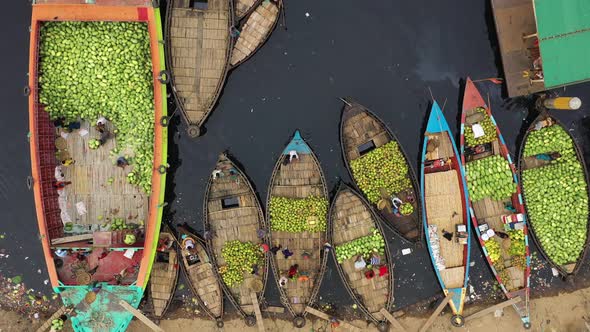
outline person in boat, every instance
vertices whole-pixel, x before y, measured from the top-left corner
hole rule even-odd
[[[194,249],[195,243],[193,239],[185,234],[184,233],[181,237],[183,246],[185,250],[190,251]]]
[[[359,255],[356,260],[354,264],[355,270],[359,271],[364,269],[366,266],[367,265],[366,262],[362,256],[363,255]]]
[[[111,137],[111,136],[110,132],[106,129],[105,130],[100,132],[100,135],[98,141],[100,146],[104,145]]]
[[[301,272],[298,278],[298,281],[300,281],[304,282],[309,280],[309,276],[307,272]]]
[[[269,251],[270,249],[268,245],[269,244],[264,243],[260,243],[262,244],[259,244],[259,249],[260,247],[261,252],[265,253]]]
[[[553,119],[549,117],[544,120],[540,121],[537,122],[534,127],[533,130],[539,130],[545,127],[548,127],[554,124]]]
[[[258,275],[259,270],[259,266],[256,264],[255,263],[252,267],[252,269],[251,274],[254,275]]]
[[[56,251],[54,252],[57,257],[64,258],[68,255],[68,251],[63,249],[56,249],[58,250],[54,250]]]
[[[370,264],[375,266],[380,264],[381,262],[381,258],[380,256],[377,252],[373,252],[373,253],[371,257]]]
[[[213,179],[217,179],[223,176],[223,174],[222,170],[216,169],[212,172],[212,177]]]
[[[70,157],[67,158],[61,161],[62,165],[67,167],[71,165],[75,164],[75,160]]]
[[[290,279],[294,279],[298,274],[298,264],[293,264],[289,269],[288,274],[288,278]]]
[[[73,132],[75,130],[79,130],[81,128],[81,124],[80,121],[72,121],[67,125],[67,129],[65,131],[69,132]]]
[[[167,238],[163,239],[159,239],[158,244],[158,249],[156,249],[160,252],[164,252],[167,251],[172,247],[173,243],[173,242],[170,238]]]
[[[117,166],[124,169],[125,167],[129,165],[129,162],[125,157],[121,156],[117,158],[116,163]]]
[[[65,123],[66,119],[65,117],[60,117],[56,119],[53,122],[55,128],[61,128],[65,127]]]
[[[65,188],[66,186],[71,184],[73,182],[69,181],[56,181],[54,184],[54,188],[58,189],[56,190],[61,190]]]
[[[102,133],[107,130],[107,125],[108,121],[105,117],[101,116],[96,122],[95,129],[100,133]]]
[[[289,163],[293,162],[294,158],[295,160],[299,160],[299,158],[298,154],[296,150],[290,150],[289,152],[289,156],[288,160],[286,157],[284,160],[284,165],[288,165]]]
[[[558,152],[554,152],[549,154],[548,153],[544,153],[535,155],[535,158],[539,160],[550,161],[556,160],[561,157],[561,154]]]
[[[380,277],[385,276],[388,274],[388,269],[387,265],[381,265],[379,268],[379,275]]]
[[[279,285],[284,288],[286,287],[288,280],[288,278],[287,277],[283,275],[279,280]]]
[[[282,250],[282,252],[284,256],[285,259],[287,259],[294,254],[292,253],[294,252],[290,251],[286,246],[286,248]]]
[[[276,245],[272,245],[274,246],[270,248],[270,252],[274,255],[276,256],[277,253],[280,249],[281,251],[282,245],[278,244],[274,244]]]
[[[366,270],[365,275],[366,279],[372,279],[375,275],[375,271],[374,273],[373,269],[371,269],[367,271]]]

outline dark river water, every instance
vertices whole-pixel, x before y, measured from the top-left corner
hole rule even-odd
[[[389,0],[367,1],[340,0],[336,1],[286,0],[286,28],[278,27],[266,45],[252,58],[231,73],[217,107],[205,125],[207,133],[198,139],[188,138],[184,124],[174,121],[169,148],[173,171],[167,186],[168,212],[164,219],[174,224],[186,222],[198,230],[202,229],[201,208],[206,181],[220,152],[227,149],[244,167],[264,202],[266,198],[268,183],[276,158],[295,129],[299,129],[318,156],[331,189],[339,179],[349,181],[341,156],[338,138],[339,118],[342,104],[338,97],[351,96],[377,113],[396,133],[416,168],[424,123],[431,99],[429,89],[441,105],[446,103],[444,111],[451,126],[456,132],[462,80],[467,76],[477,79],[501,76],[491,13],[486,0],[455,0],[451,6],[442,0],[398,1]],[[21,0],[5,2],[0,31],[6,47],[1,56],[8,80],[0,91],[4,117],[0,124],[0,215],[0,274],[9,277],[21,274],[27,286],[50,293],[50,288],[43,283],[47,278],[37,228],[32,192],[27,189],[25,178],[31,173],[27,136],[28,128],[27,101],[21,92],[27,81],[29,42],[30,2]],[[392,234],[388,234],[391,250],[395,257],[396,307],[403,307],[441,293],[426,250],[418,249],[403,257],[400,250],[411,246]],[[489,95],[494,113],[511,151],[515,152],[530,100],[524,98],[510,100],[503,98],[502,85],[481,82],[478,86],[483,95]],[[471,260],[473,265],[470,281],[475,299],[491,292],[493,281],[480,249],[474,240]],[[587,156],[590,121],[586,118],[588,108],[583,106],[580,111],[555,113],[581,142]],[[341,305],[352,304],[331,261],[320,293],[322,300]],[[548,287],[561,288],[566,284],[551,275],[550,269],[541,266],[533,275],[533,297],[547,293]],[[583,84],[556,91],[561,95],[573,95],[590,102],[590,84]],[[279,304],[274,281],[269,279],[267,301],[272,304]],[[590,276],[587,265],[581,275]]]

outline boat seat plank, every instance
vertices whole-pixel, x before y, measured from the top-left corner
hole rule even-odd
[[[442,279],[444,283],[446,288],[462,288],[464,284],[465,269],[462,265],[458,267],[447,268],[439,272]]]

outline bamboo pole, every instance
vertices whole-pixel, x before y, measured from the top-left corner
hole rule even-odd
[[[490,313],[494,312],[499,309],[521,302],[522,299],[520,297],[516,297],[516,298],[511,299],[492,306],[482,310],[469,316],[465,317],[466,322],[486,315]]]
[[[152,330],[158,332],[164,332],[164,330],[150,320],[137,309],[133,307],[125,301],[120,299],[119,303],[122,307],[131,313],[141,321],[148,327]]]
[[[307,306],[305,310],[307,312],[311,314],[327,321],[330,321],[330,316],[323,312]],[[352,331],[359,332],[361,332],[361,329],[344,321],[339,321],[339,322],[343,328],[344,327]]]
[[[251,292],[250,295],[254,308],[255,315],[256,317],[256,321],[258,328],[259,332],[264,332],[265,330],[263,319],[260,308],[257,296],[255,292]]]
[[[440,313],[443,309],[453,297],[453,293],[449,291],[449,293],[438,306],[433,313],[429,318],[425,324],[421,327],[420,332],[424,332],[428,330],[428,329],[432,324],[436,318]]]
[[[380,311],[380,312],[393,326],[395,331],[406,332],[407,330],[400,324],[398,320],[394,319],[396,318],[390,313],[384,308],[383,307]]]

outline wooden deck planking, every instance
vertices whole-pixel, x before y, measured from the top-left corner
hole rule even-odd
[[[66,193],[66,211],[73,223],[86,225],[103,224],[115,218],[124,218],[128,224],[147,220],[149,196],[136,186],[128,183],[126,175],[131,172],[133,167],[129,166],[124,169],[116,166],[113,158],[109,156],[109,151],[116,147],[116,138],[112,138],[96,150],[88,149],[88,141],[94,138],[98,139],[100,135],[88,122],[82,122],[81,129],[90,131],[87,136],[81,136],[78,131],[68,134],[66,139],[68,152],[75,161],[73,165],[62,168],[66,181],[73,182],[62,190]],[[88,213],[79,216],[76,207],[77,202],[83,202]],[[113,178],[112,184],[107,183],[109,178]]]
[[[433,160],[451,158],[454,156],[454,150],[450,140],[447,133],[427,133],[429,141],[438,140],[439,144],[438,148],[431,152],[427,152],[426,156],[426,160]]]
[[[445,261],[445,265],[448,270],[454,267],[464,267],[464,245],[455,242],[455,237],[450,241],[443,237],[443,230],[454,233],[456,224],[465,224],[463,217],[463,206],[461,198],[461,189],[459,185],[458,173],[454,170],[434,173],[424,174],[425,187],[424,191],[426,210],[429,225],[436,225],[438,228],[437,232],[440,240],[440,252]],[[459,280],[455,278],[460,275],[456,273],[444,272],[440,271],[444,284],[463,284],[464,273]]]
[[[269,37],[279,18],[279,9],[278,5],[271,1],[263,1],[247,19],[233,48],[230,64],[234,66],[243,61],[254,53]]]
[[[222,171],[223,176],[216,179],[210,179],[210,186],[207,195],[207,220],[213,235],[211,242],[212,246],[212,252],[219,267],[226,263],[222,256],[222,249],[227,241],[237,240],[244,242],[259,243],[258,230],[264,227],[264,222],[261,209],[256,195],[245,176],[226,156],[221,155],[216,165],[216,169]],[[237,287],[228,287],[240,306],[251,305],[252,301],[250,294],[252,290],[250,286],[254,280],[265,281],[266,266],[262,265],[259,269],[258,275],[253,275],[248,271],[243,273],[244,281]],[[221,198],[239,197],[239,207],[223,209]],[[236,170],[237,175],[228,174],[230,169]]]
[[[252,8],[255,4],[256,4],[257,0],[236,0],[235,3],[235,13],[236,15],[239,19],[245,16]]]
[[[392,140],[385,127],[377,120],[364,111],[361,111],[345,119],[343,125],[342,136],[345,156],[349,160],[353,160],[360,157],[358,146],[373,140],[376,149]]]
[[[322,264],[322,247],[326,240],[325,232],[312,233],[308,232],[294,233],[278,231],[271,231],[272,244],[278,244],[294,253],[286,260],[280,251],[270,259],[276,259],[276,264],[279,274],[277,278],[287,274],[290,267],[295,264],[299,265],[299,273],[307,273],[309,278],[307,281],[289,280],[284,290],[291,306],[296,313],[303,314],[308,303],[311,299],[312,292],[318,279]],[[281,164],[275,174],[270,190],[271,196],[280,196],[292,198],[306,198],[312,195],[325,197],[325,190],[320,166],[311,154],[299,153],[299,160],[286,165]],[[312,255],[307,259],[302,257],[303,252]],[[283,162],[284,154],[278,162]]]
[[[182,103],[187,116],[190,123],[200,125],[214,105],[221,91],[221,87],[227,71],[228,63],[228,53],[231,42],[229,29],[230,17],[229,0],[208,0],[208,10],[201,10],[188,8],[188,3],[181,0],[173,0],[171,20],[169,25],[170,45],[169,49],[175,90]]]
[[[173,294],[176,283],[178,271],[178,263],[176,249],[173,247],[168,251],[169,255],[169,262],[161,262],[155,261],[153,265],[150,281],[150,293],[154,308],[154,313],[156,317],[161,317],[167,308]],[[165,233],[161,233],[160,238],[168,235]]]
[[[185,271],[190,282],[192,289],[215,318],[223,316],[223,296],[220,285],[213,270],[214,268],[210,261],[209,257],[203,246],[195,239],[195,247],[192,253],[198,255],[201,261],[189,267],[185,256],[192,254],[185,249],[181,249],[183,263],[185,267]]]
[[[375,224],[378,221],[374,219],[367,205],[356,195],[349,190],[345,190],[340,192],[334,203],[334,208],[332,217],[333,237],[333,245],[337,246],[364,236],[372,235],[372,229],[377,228]],[[364,271],[357,271],[354,266],[355,257],[343,262],[341,265],[350,286],[359,296],[361,301],[367,308],[369,312],[377,314],[377,318],[382,315],[378,311],[385,307],[389,298],[388,294],[389,290],[389,278],[386,276],[380,277],[377,275],[372,279],[367,279],[364,275]],[[387,264],[386,257],[381,257],[382,264]]]

